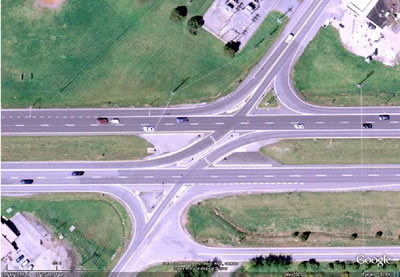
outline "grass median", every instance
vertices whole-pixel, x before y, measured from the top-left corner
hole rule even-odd
[[[282,193],[232,196],[221,198],[208,199],[190,207],[186,218],[187,222],[186,227],[195,240],[202,244],[213,246],[258,247],[335,246],[369,246],[398,245],[400,241],[400,223],[397,219],[399,218],[400,202],[399,203],[400,192],[374,192],[339,192],[319,193],[315,192],[293,193]]]
[[[261,148],[260,151],[267,156],[285,165],[300,164],[396,164],[400,163],[400,139],[297,139],[295,140],[283,140],[278,142]]]
[[[123,160],[136,160],[144,158],[147,154],[147,148],[153,146],[140,137],[134,136],[87,136],[83,137],[69,136],[56,136],[44,137],[40,136],[22,137],[18,137],[2,136],[2,161],[30,161],[77,160],[90,161]]]
[[[269,14],[243,50],[233,58],[224,53],[224,43],[202,28],[195,37],[187,31],[187,20],[196,15],[203,15],[214,1],[155,0],[151,1],[134,0],[101,0],[91,1],[69,0],[65,2],[60,10],[55,12],[35,6],[34,0],[3,0],[2,5],[3,24],[2,29],[2,108],[49,107],[97,107],[104,106],[121,107],[150,105],[154,107],[170,104],[195,103],[214,100],[227,94],[236,88],[249,71],[268,50],[284,28],[287,18],[283,18],[284,24],[278,24],[277,19],[283,15],[274,11]],[[171,11],[179,5],[187,5],[188,13],[184,22],[173,22],[170,18]],[[173,97],[170,92],[179,87]]]
[[[295,66],[293,76],[295,86],[302,98],[311,103],[327,106],[361,106],[400,105],[400,66],[388,67],[377,61],[372,61],[369,65],[365,62],[363,57],[357,56],[347,51],[342,44],[338,33],[332,26],[326,29],[322,29],[307,47]],[[373,74],[362,84],[362,95],[360,89],[356,84],[360,82],[369,74]]]
[[[61,233],[69,240],[80,255],[80,267],[87,270],[111,270],[118,261],[128,244],[132,236],[132,225],[128,214],[123,206],[111,197],[93,193],[56,193],[52,194],[40,194],[23,197],[6,197],[2,196],[1,207],[2,214],[11,217],[17,212],[25,212],[30,213],[37,217],[44,223],[57,235]],[[68,229],[72,224],[76,226],[75,232],[70,232]],[[11,206],[13,210],[11,214],[6,214],[6,209]]]

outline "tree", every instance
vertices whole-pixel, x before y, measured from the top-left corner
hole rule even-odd
[[[358,234],[357,233],[353,233],[350,238],[352,239],[350,240],[355,240],[358,236]]]
[[[310,231],[305,231],[307,232],[303,232],[300,237],[301,241],[307,241],[311,233]]]
[[[232,57],[238,52],[240,48],[240,44],[242,44],[238,41],[230,41],[226,43],[224,49],[225,53],[226,53],[231,57]]]
[[[203,18],[204,17],[197,15],[199,16],[194,16],[188,20],[188,28],[189,32],[193,35],[197,35],[198,30],[203,26],[205,22]]]
[[[375,238],[381,238],[383,234],[383,232],[382,231],[378,231],[375,236],[377,237]]]
[[[186,14],[187,16],[188,11],[186,6],[178,6],[172,10],[170,18],[174,21],[178,21],[176,22],[182,21],[185,16],[186,18]]]

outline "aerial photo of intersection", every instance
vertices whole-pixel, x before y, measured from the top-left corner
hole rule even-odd
[[[247,276],[253,274],[283,276],[329,275],[399,277],[400,264],[400,0],[2,0],[1,9],[1,270],[3,276],[21,273],[59,273],[63,276]]]

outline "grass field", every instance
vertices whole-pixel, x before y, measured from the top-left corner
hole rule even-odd
[[[132,235],[132,228],[130,218],[124,207],[118,202],[110,197],[92,193],[73,193],[63,194],[59,193],[57,194],[43,194],[24,197],[6,197],[2,196],[1,209],[2,215],[6,215],[10,217],[17,212],[27,212],[31,213],[40,219],[46,224],[57,234],[62,233],[72,244],[80,255],[82,261],[80,266],[89,270],[110,270],[118,261],[128,243]],[[67,230],[72,223],[77,227],[72,233]],[[14,208],[12,214],[6,214],[5,210],[10,207]]]
[[[232,91],[268,49],[279,35],[285,24],[277,25],[277,19],[281,14],[277,12],[271,12],[244,49],[233,60],[224,53],[222,42],[202,29],[196,36],[190,35],[185,22],[177,23],[170,20],[170,13],[177,5],[188,5],[187,21],[192,15],[203,15],[214,0],[194,0],[189,4],[183,0],[162,1],[122,0],[118,1],[106,0],[87,1],[67,0],[60,11],[55,12],[40,8],[34,8],[34,0],[4,0],[2,4],[2,104],[3,108],[20,107],[87,107],[110,106],[160,106],[168,104],[197,103],[216,99]],[[186,80],[172,98],[170,92],[177,87]],[[23,72],[25,80],[20,80]]]
[[[258,108],[277,108],[279,107],[279,103],[278,103],[273,90],[271,90],[267,92],[267,93],[261,101],[258,106]]]
[[[373,61],[369,64],[365,62],[363,57],[356,56],[345,50],[340,40],[339,35],[333,27],[329,27],[326,29],[322,29],[308,46],[295,66],[293,76],[295,86],[304,100],[316,104],[330,106],[361,106],[396,105],[400,105],[400,66],[388,67],[379,62]],[[374,74],[364,82],[362,86],[362,99],[360,96],[360,90],[357,86],[371,71]]]
[[[283,164],[373,164],[400,164],[400,139],[308,139],[298,139],[296,140],[283,140],[274,144],[268,145],[260,149],[261,152],[271,158]]]
[[[88,161],[97,160],[132,160],[141,159],[147,155],[147,147],[154,147],[141,138],[136,136],[97,136],[77,137],[73,136],[47,137],[34,136],[30,137],[16,137],[2,136],[2,153],[1,157],[2,161],[41,161],[64,160],[83,160]]]
[[[228,245],[244,247],[249,246],[281,247],[310,246],[350,246],[399,245],[400,241],[400,211],[399,192],[350,192],[326,193],[309,192],[305,193],[283,193],[233,196],[217,199],[211,199],[203,201],[189,208],[187,216],[187,229],[197,242],[211,246]],[[301,241],[298,234],[295,238],[291,235],[296,231],[300,233],[310,231],[311,234],[307,241]],[[378,231],[382,231],[384,235],[380,238],[374,237]],[[354,240],[350,239],[353,233],[357,233],[358,237]]]

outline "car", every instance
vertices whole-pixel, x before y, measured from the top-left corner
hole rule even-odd
[[[84,175],[85,172],[83,171],[73,171],[72,174],[72,176],[80,176]]]
[[[117,118],[112,118],[110,122],[112,124],[120,124],[120,120]]]
[[[342,28],[346,27],[341,23],[338,25]]]
[[[22,179],[21,181],[20,179],[20,184],[31,184],[35,181],[32,179]]]
[[[21,269],[22,269],[29,264],[30,260],[28,259],[27,259],[18,267]]]
[[[231,11],[234,7],[235,6],[231,3],[228,3],[226,9],[227,11]]]
[[[294,37],[294,34],[292,33],[290,33],[286,39],[285,42],[288,43],[292,41]]]
[[[388,115],[379,115],[379,119],[382,120],[390,120],[390,116]]]
[[[97,120],[98,123],[101,124],[107,124],[108,122],[108,118],[102,117],[98,117]]]
[[[17,264],[18,263],[25,257],[24,255],[20,255],[16,260]]]
[[[371,123],[365,123],[361,126],[364,128],[368,128],[366,129],[371,128],[373,127]]]
[[[322,26],[323,29],[326,29],[331,23],[331,19],[326,19],[328,20],[325,20]]]
[[[189,122],[189,121],[188,117],[178,117],[177,119],[176,117],[176,122],[179,123]]]
[[[300,123],[298,123],[294,125],[294,128],[297,129],[304,129],[304,124]]]
[[[32,263],[28,268],[29,270],[33,270],[34,266]]]
[[[145,132],[154,132],[155,129],[154,126],[144,126],[143,129]]]

